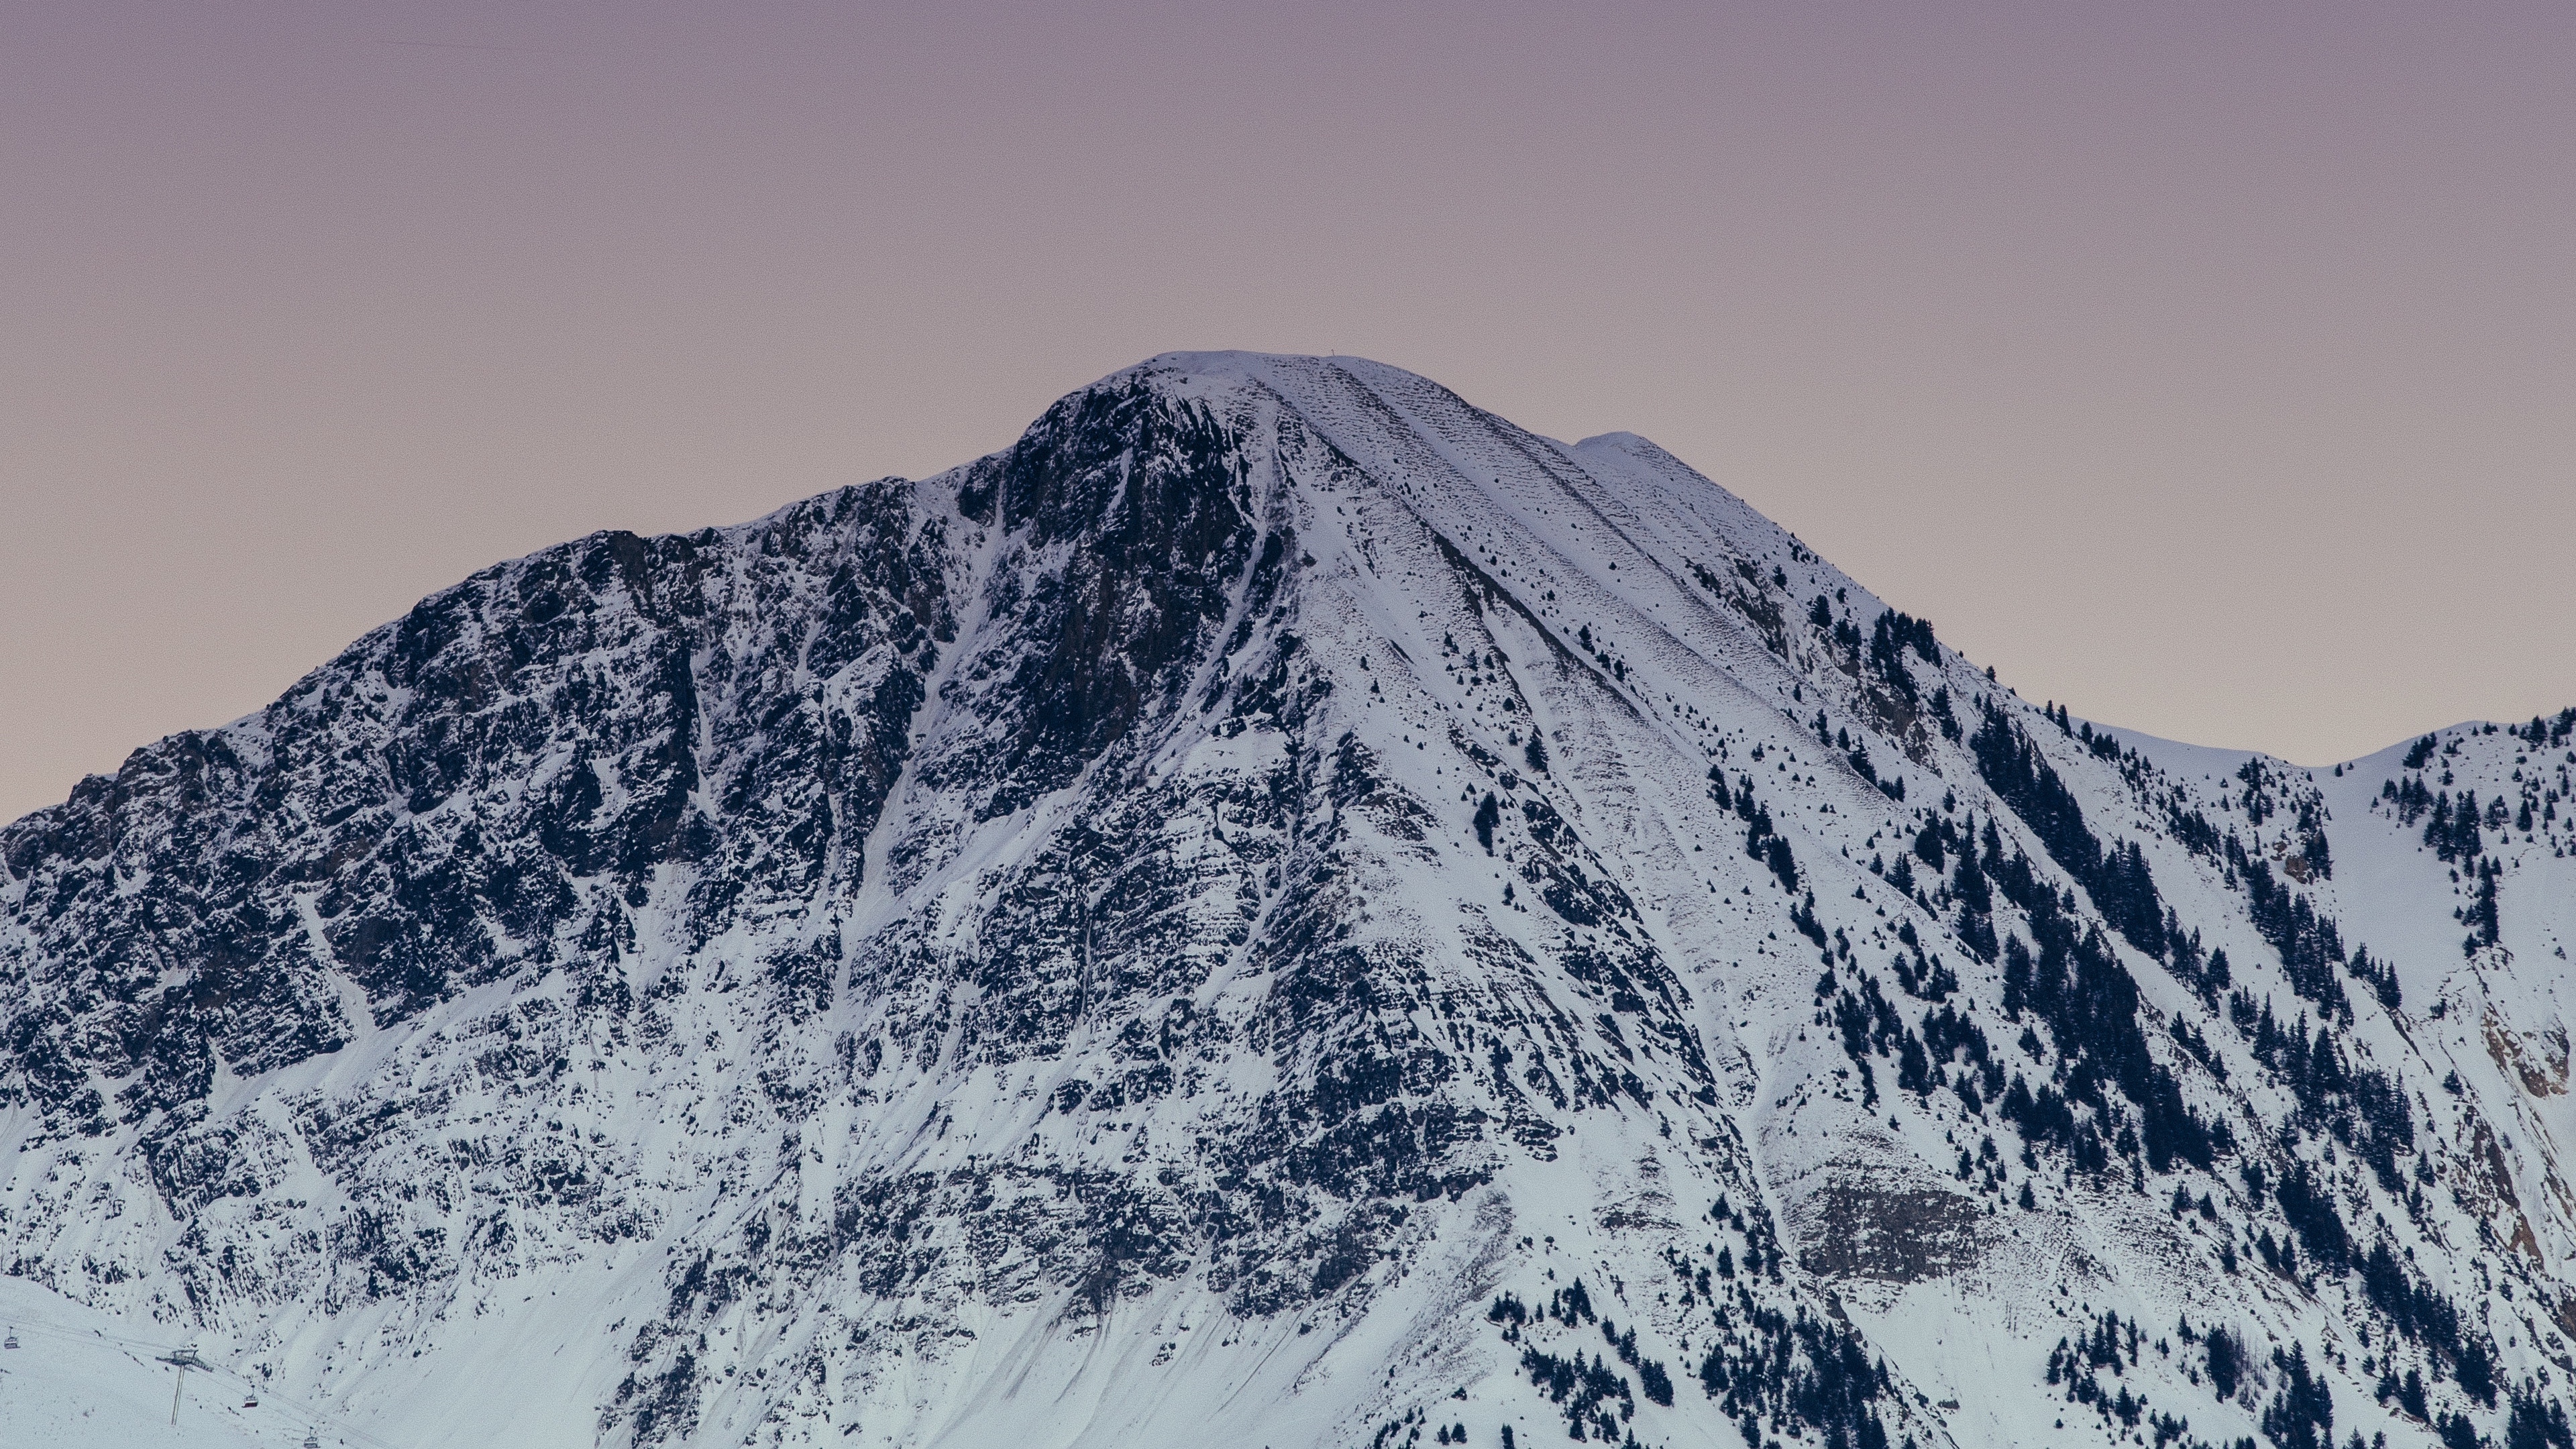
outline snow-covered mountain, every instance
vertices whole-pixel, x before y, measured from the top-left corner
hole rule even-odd
[[[2133,736],[2027,701],[1644,438],[1540,439],[1411,374],[1361,360],[1175,353],[1067,396],[1010,448],[932,479],[852,486],[738,527],[654,539],[607,532],[482,572],[359,641],[255,717],[156,743],[0,837],[0,1225],[9,1271],[294,1399],[359,1443],[919,1446],[1900,1445],[2566,1444],[2576,1293],[2566,938],[2576,934],[2575,717],[2456,727],[2331,770]]]

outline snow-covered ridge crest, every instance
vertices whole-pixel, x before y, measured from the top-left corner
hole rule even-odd
[[[1410,373],[1357,359],[1182,352],[1065,397],[1009,448],[926,481],[879,480],[688,536],[597,535],[484,571],[368,636],[253,718],[160,742],[0,836],[0,1228],[15,1276],[211,1346],[230,1369],[396,1443],[1358,1444],[1608,1437],[1666,1444],[2310,1443],[2552,1432],[2571,1328],[2565,972],[2572,713],[2511,728],[2464,726],[2328,771],[2136,738],[2022,700],[1714,483],[1634,435],[1541,439]]]

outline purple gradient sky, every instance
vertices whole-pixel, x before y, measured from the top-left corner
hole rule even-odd
[[[2563,6],[1164,6],[84,5],[0,10],[0,770],[0,819],[48,802],[151,736],[252,711],[357,634],[479,566],[600,527],[664,530],[737,520],[841,482],[938,469],[1004,444],[1055,395],[1157,351],[1192,346],[1355,352],[1418,370],[1542,432],[1641,431],[1735,490],[2031,696],[2136,729],[2325,762],[2461,717],[2519,718],[2576,701],[2576,11]]]

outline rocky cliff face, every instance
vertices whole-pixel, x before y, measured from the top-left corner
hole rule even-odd
[[[2028,705],[1726,493],[1636,437],[1553,444],[1376,364],[1225,354],[1163,357],[1065,398],[1009,449],[934,479],[846,488],[739,527],[650,540],[606,533],[485,571],[365,638],[254,718],[156,743],[0,837],[0,1231],[13,1275],[219,1343],[227,1363],[387,1443],[1291,1444],[1630,1437],[1642,1443],[1964,1444],[2548,1436],[2572,1369],[2563,938],[2576,895],[2566,814],[2571,716],[2451,730],[2332,773],[2117,734]]]

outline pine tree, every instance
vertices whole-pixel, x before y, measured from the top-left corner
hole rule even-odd
[[[1787,891],[1794,891],[1798,889],[1799,874],[1788,841],[1776,835],[1770,835],[1764,845],[1764,860]]]
[[[2241,1379],[2244,1366],[2242,1345],[2236,1337],[2224,1328],[2215,1328],[2206,1334],[2207,1375],[2218,1399],[2223,1402],[2234,1398]]]
[[[2500,939],[2500,925],[2497,896],[2497,884],[2500,871],[2495,862],[2491,859],[2482,863],[2479,872],[2479,887],[2470,918],[2480,944],[2494,946]]]

